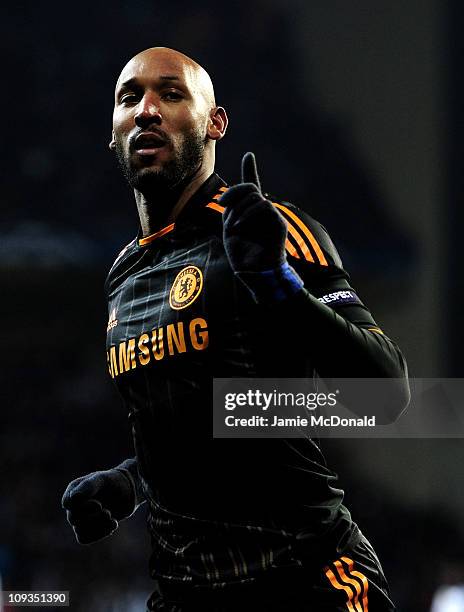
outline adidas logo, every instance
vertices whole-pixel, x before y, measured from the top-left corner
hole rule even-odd
[[[112,329],[118,325],[118,321],[116,317],[116,310],[114,307],[110,314],[107,327],[107,332],[108,332]]]

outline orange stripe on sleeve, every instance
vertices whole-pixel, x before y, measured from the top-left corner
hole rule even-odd
[[[212,200],[217,200],[230,188],[225,187],[221,187],[218,193],[212,197]]]
[[[300,220],[298,216],[294,214],[291,210],[284,206],[280,204],[273,202],[276,207],[284,211],[298,226],[303,232],[308,239],[314,250],[319,260],[320,264],[324,266],[328,266],[328,263],[319,245],[314,236],[306,225]]]
[[[353,570],[354,562],[350,558],[346,557],[340,558],[347,563],[349,567],[349,572],[354,576],[360,579],[362,583],[364,588],[364,592],[362,600],[364,612],[368,612],[368,586],[369,586],[367,577],[365,575],[358,571]]]
[[[223,213],[225,209],[226,208],[220,205],[215,202],[211,202],[206,205],[206,206],[217,211],[221,213]]]
[[[289,253],[291,255],[296,258],[300,259],[300,257],[294,246],[290,242],[287,238],[285,244],[286,249]],[[210,202],[205,206],[218,212],[223,213],[226,208],[215,202]],[[304,247],[308,250],[305,244]],[[311,257],[311,255],[308,251],[309,256]],[[309,260],[313,262],[313,259]]]
[[[298,253],[294,247],[287,238],[285,242],[285,247],[289,254],[296,258],[300,259],[300,257]]]
[[[356,610],[360,612],[365,612],[362,607],[359,601],[359,597],[361,596],[362,591],[360,583],[347,575],[344,570],[343,566],[341,562],[337,560],[334,564],[338,571],[340,577],[343,582],[351,585],[355,588],[356,594],[353,600],[354,605]]]
[[[314,263],[314,259],[303,239],[297,230],[295,229],[291,223],[287,222],[288,231],[296,241],[298,245],[301,249],[306,260]]]
[[[299,231],[286,219],[289,234],[292,236],[300,248],[306,260],[310,262],[314,263],[314,258]],[[292,213],[285,207],[276,203],[272,203],[277,207],[286,211],[289,215],[294,217],[298,223],[300,227],[305,228],[305,234],[311,241],[315,250],[318,255],[319,260],[322,265],[328,265],[326,260],[319,246],[307,227]],[[290,241],[287,239],[285,243],[286,250],[294,257],[300,259],[301,258],[297,251]],[[221,213],[225,212],[225,207],[214,201],[211,201],[205,206]],[[222,194],[220,193],[213,196],[213,200],[218,200]],[[229,188],[223,187],[219,189],[223,192],[226,192]]]
[[[325,574],[330,582],[331,582],[332,586],[338,590],[342,590],[345,591],[348,597],[346,604],[347,608],[349,612],[358,612],[357,608],[356,611],[351,602],[353,597],[353,593],[349,587],[345,585],[339,583],[333,572],[328,568],[325,570]]]

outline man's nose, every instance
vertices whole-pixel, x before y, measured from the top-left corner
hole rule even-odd
[[[137,126],[142,128],[147,126],[152,123],[161,124],[162,118],[159,107],[156,100],[149,96],[144,96],[140,101],[134,118]]]

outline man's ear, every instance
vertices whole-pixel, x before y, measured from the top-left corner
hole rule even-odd
[[[113,130],[112,133],[112,138],[108,146],[110,150],[115,150],[116,144],[115,139],[115,135]]]
[[[212,109],[210,113],[210,117],[207,130],[207,134],[210,139],[215,140],[220,140],[224,136],[227,129],[228,123],[228,119],[227,114],[224,108],[219,106]]]

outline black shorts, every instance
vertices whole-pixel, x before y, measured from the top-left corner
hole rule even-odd
[[[390,598],[388,586],[379,560],[367,539],[363,537],[354,548],[346,550],[342,556],[316,569],[306,566],[288,569],[279,568],[248,584],[231,585],[220,589],[195,588],[184,586],[173,585],[167,581],[158,581],[157,588],[146,603],[148,612],[240,612],[394,612],[396,608]]]

